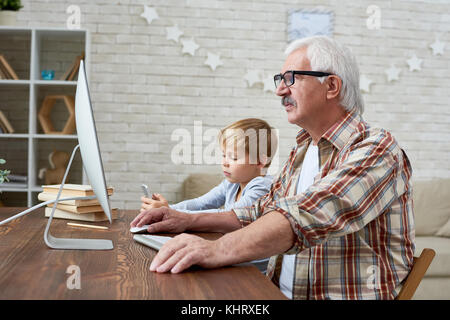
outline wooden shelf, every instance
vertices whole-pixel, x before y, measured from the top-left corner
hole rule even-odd
[[[5,192],[29,192],[28,187],[23,188],[5,187],[1,187],[1,184],[0,187],[0,191]],[[30,189],[31,192],[42,192],[43,190],[44,189],[40,186],[31,186]]]
[[[32,82],[29,80],[17,80],[1,79],[0,81],[0,85],[28,85]]]
[[[22,138],[27,138],[31,136],[28,134],[22,133],[24,134],[17,134],[13,133],[15,134],[5,133],[1,133],[0,136],[0,138],[7,138],[5,139],[13,138],[17,138],[21,139]]]
[[[43,139],[78,139],[78,136],[76,135],[72,135],[54,134],[34,134],[30,136],[34,137],[32,138]]]
[[[27,85],[34,84],[40,86],[75,86],[77,85],[77,81],[73,81],[53,80],[18,80],[0,79],[0,85]]]
[[[43,190],[44,189],[40,186],[33,186],[30,188],[32,192],[42,192]]]
[[[7,192],[25,192],[27,201],[22,205],[30,207],[35,204],[36,199],[35,192],[42,192],[37,175],[39,168],[44,165],[44,159],[55,145],[59,146],[60,150],[71,149],[77,144],[78,135],[46,134],[40,133],[40,125],[38,119],[38,113],[44,96],[55,94],[75,95],[77,81],[67,81],[59,80],[64,73],[64,69],[72,63],[81,52],[85,52],[85,60],[86,70],[89,76],[89,54],[90,50],[89,39],[89,32],[83,29],[77,30],[69,30],[65,28],[37,27],[18,27],[0,26],[0,41],[7,41],[11,36],[19,38],[21,46],[16,46],[11,42],[11,52],[20,52],[14,56],[10,53],[22,66],[23,71],[19,69],[18,77],[26,78],[18,80],[0,79],[0,88],[4,90],[0,96],[0,106],[9,99],[14,98],[14,102],[18,104],[16,97],[22,99],[27,109],[22,108],[20,113],[15,114],[15,121],[20,122],[21,127],[16,129],[19,133],[8,134],[0,132],[0,140],[6,148],[2,152],[2,156],[7,162],[5,169],[8,169],[8,153],[18,152],[14,148],[14,144],[20,143],[27,144],[23,148],[23,155],[21,160],[26,160],[22,169],[22,164],[17,165],[22,172],[26,172],[28,178],[27,187],[0,187],[0,190]],[[55,80],[41,80],[41,73],[42,69],[55,69]],[[87,183],[81,163],[80,167],[76,167],[77,173],[76,179],[82,178],[83,183]],[[23,97],[18,95],[14,96],[14,91],[20,91]],[[15,108],[11,107],[7,111],[12,114]],[[7,46],[5,54],[9,53],[9,41]],[[3,98],[3,94],[11,94],[11,96]],[[26,126],[24,119],[28,122]]]
[[[5,192],[27,192],[28,190],[28,188],[20,188],[4,187],[0,187],[0,191]]]
[[[41,85],[56,86],[76,86],[78,82],[74,81],[70,81],[56,80],[34,80],[33,83],[37,85]]]

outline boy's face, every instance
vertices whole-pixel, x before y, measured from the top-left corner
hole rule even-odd
[[[258,176],[261,175],[261,170],[263,166],[259,163],[255,163],[251,162],[248,153],[244,152],[237,152],[235,148],[229,148],[225,149],[222,149],[222,166],[223,172],[227,180],[232,183],[246,183]]]

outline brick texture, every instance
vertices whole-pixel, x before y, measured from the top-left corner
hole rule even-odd
[[[216,165],[185,164],[174,165],[171,160],[171,150],[179,142],[170,140],[173,131],[181,128],[191,133],[194,141],[194,121],[202,121],[203,132],[210,128],[220,128],[243,117],[259,117],[266,120],[280,131],[279,165],[287,158],[298,128],[288,123],[279,99],[273,92],[264,91],[261,83],[249,88],[244,78],[247,70],[256,69],[266,76],[278,73],[284,60],[283,52],[287,42],[288,9],[315,8],[319,5],[334,12],[334,38],[351,48],[357,57],[361,72],[374,81],[370,93],[364,93],[366,107],[364,118],[374,126],[381,126],[393,132],[411,159],[415,180],[450,176],[450,155],[449,66],[450,48],[448,44],[443,56],[435,56],[429,47],[437,35],[442,42],[450,43],[450,5],[448,1],[387,1],[281,0],[276,2],[267,0],[224,1],[210,0],[176,0],[130,1],[124,0],[66,1],[22,0],[24,7],[18,14],[20,25],[35,26],[65,27],[68,16],[66,10],[69,5],[78,4],[81,10],[81,27],[91,31],[91,93],[108,184],[114,186],[116,191],[112,199],[113,206],[126,209],[139,209],[140,183],[148,183],[152,192],[161,192],[171,201],[180,201],[182,181],[190,174],[196,172],[219,173],[221,168]],[[175,24],[184,32],[180,40],[194,39],[200,47],[193,56],[182,54],[182,45],[166,39],[166,28]],[[369,30],[366,25],[368,5],[377,5],[381,10],[381,30]],[[204,64],[208,51],[220,55],[223,64],[214,71]],[[149,24],[141,16],[144,4],[156,9],[160,18]],[[388,83],[384,72],[393,63],[401,69],[400,80]],[[421,71],[409,72],[406,61],[414,52],[423,62]]]

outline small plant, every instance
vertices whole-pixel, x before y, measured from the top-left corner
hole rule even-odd
[[[6,181],[10,181],[9,180],[6,176],[10,174],[10,170],[0,170],[0,184]],[[7,162],[4,159],[0,159],[0,165],[4,164]]]
[[[0,0],[0,10],[4,10],[17,11],[21,9],[23,7],[20,0]]]

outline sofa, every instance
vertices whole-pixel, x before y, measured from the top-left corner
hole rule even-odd
[[[436,254],[427,272],[421,282],[413,298],[422,300],[427,299],[450,299],[450,179],[438,179],[427,181],[413,181],[413,198],[415,215],[416,243],[415,256],[418,257],[424,248],[430,248],[435,250]],[[207,192],[223,180],[223,176],[218,174],[202,174],[197,173],[187,177],[183,184],[183,191],[182,189],[183,200],[197,197]]]
[[[413,196],[415,217],[416,243],[415,256],[419,256],[424,248],[430,248],[435,250],[436,254],[430,266],[415,293],[413,299],[450,299],[450,179],[436,179],[428,181],[417,181],[413,182]]]

